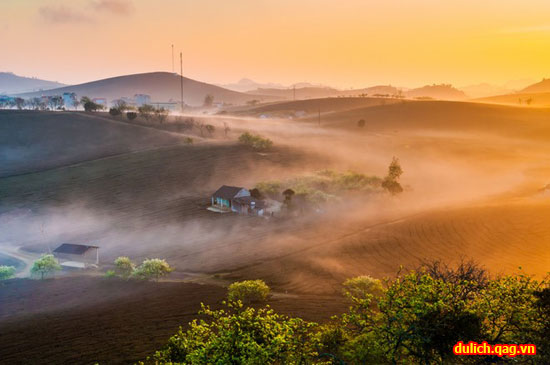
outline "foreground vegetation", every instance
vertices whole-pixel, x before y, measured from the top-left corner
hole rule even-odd
[[[157,352],[146,362],[203,364],[207,363],[230,364],[373,364],[490,363],[519,363],[550,364],[550,283],[547,279],[540,281],[523,274],[490,279],[483,269],[472,263],[462,263],[456,268],[450,268],[438,262],[432,262],[416,270],[400,275],[393,281],[382,281],[366,276],[354,278],[345,282],[343,292],[350,302],[349,310],[323,325],[277,314],[267,306],[247,306],[233,296],[235,285],[230,291],[229,299],[219,311],[203,305],[199,314],[204,318],[191,322],[187,330],[180,329],[169,341],[166,347]],[[497,344],[534,344],[538,347],[536,356],[499,357],[483,356],[455,356],[451,350],[458,341]],[[258,301],[262,301],[265,288],[257,280],[237,284]]]

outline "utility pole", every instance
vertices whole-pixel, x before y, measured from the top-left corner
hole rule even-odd
[[[171,47],[172,55],[172,73],[174,73],[174,46],[172,43]]]
[[[180,52],[180,74],[181,92],[181,110],[183,114],[184,108],[183,89],[183,67],[182,56],[182,52]]]

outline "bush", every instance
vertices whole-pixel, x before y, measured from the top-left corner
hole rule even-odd
[[[137,113],[133,112],[127,112],[126,115],[127,119],[131,121],[137,118]]]
[[[115,108],[110,108],[109,110],[109,114],[112,116],[117,116],[121,115],[121,111],[119,109]]]
[[[235,282],[230,285],[228,289],[228,299],[231,301],[237,301],[239,300],[246,303],[254,302],[265,301],[269,295],[270,289],[263,280],[245,280],[247,281]]]
[[[108,278],[112,278],[116,277],[116,272],[113,270],[107,270],[106,274],[105,272],[105,277]]]
[[[269,307],[259,309],[249,308],[244,308],[241,302],[231,302],[226,304],[226,310],[212,310],[208,307],[203,305],[199,315],[207,316],[205,320],[191,322],[188,330],[184,332],[181,327],[176,335],[172,336],[164,349],[155,353],[154,358],[155,363],[207,364],[302,364],[311,363],[317,355],[309,340],[310,332],[315,325],[298,318],[292,318],[274,313]]]
[[[158,259],[148,259],[144,260],[142,264],[134,270],[133,275],[134,276],[139,279],[148,280],[154,279],[158,281],[160,277],[164,276],[168,274],[173,271],[173,270],[165,260],[156,258]]]
[[[116,272],[122,277],[127,279],[131,276],[135,269],[135,265],[128,257],[122,256],[120,257],[119,257],[115,260]]]
[[[189,144],[193,144],[194,141],[193,138],[189,137],[185,137],[187,138],[184,138],[184,143]]]
[[[53,274],[56,271],[61,270],[61,266],[58,263],[54,256],[50,254],[45,254],[40,258],[33,263],[31,270],[31,274],[35,275],[39,274],[41,279],[42,279],[49,274]]]
[[[12,278],[15,274],[16,270],[15,267],[11,266],[0,265],[0,281],[2,280],[6,280]]]
[[[270,149],[273,145],[273,143],[270,139],[264,138],[258,135],[254,135],[248,132],[244,132],[239,138],[239,142],[240,142],[256,150],[262,151]]]

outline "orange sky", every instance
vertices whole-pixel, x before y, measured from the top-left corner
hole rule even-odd
[[[345,88],[382,84],[409,86],[446,82],[461,86],[482,82],[501,84],[509,80],[528,78],[536,80],[550,76],[550,0],[389,0],[381,1],[359,0],[106,0],[0,0],[0,70],[69,83],[83,82],[116,75],[172,69],[170,44],[184,51],[184,74],[201,81],[222,83],[233,82],[245,77],[264,82],[292,83],[302,81],[318,82]]]

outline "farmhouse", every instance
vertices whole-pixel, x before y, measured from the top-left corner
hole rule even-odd
[[[52,252],[62,267],[69,268],[85,268],[99,263],[99,246],[94,246],[84,245],[67,243],[63,243]]]
[[[251,196],[250,192],[246,188],[223,185],[211,196],[211,206],[209,210],[220,212],[234,212],[242,214],[248,214],[261,216],[264,214],[265,206],[264,202]]]

